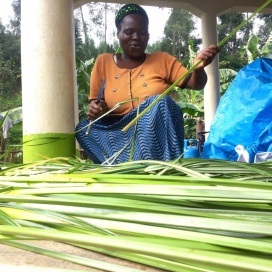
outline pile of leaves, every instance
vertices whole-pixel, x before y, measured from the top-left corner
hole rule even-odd
[[[185,159],[170,162],[152,161],[135,161],[112,166],[97,165],[75,159],[65,158],[56,158],[35,163],[3,168],[0,173],[0,242],[4,244],[107,271],[144,271],[137,269],[93,260],[78,256],[34,247],[25,240],[48,240],[61,242],[108,255],[158,268],[164,271],[208,271],[212,272],[233,271],[272,271],[272,226],[271,161],[253,164],[215,160]]]

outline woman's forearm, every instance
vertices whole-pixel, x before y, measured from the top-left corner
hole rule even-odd
[[[205,68],[200,68],[202,69],[198,69],[194,70],[186,87],[187,88],[197,90],[202,90],[205,86],[207,82],[207,75],[204,69]]]

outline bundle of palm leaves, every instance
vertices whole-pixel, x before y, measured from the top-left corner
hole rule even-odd
[[[255,164],[214,160],[188,159],[172,162],[150,161],[135,161],[112,166],[97,165],[74,159],[64,158],[57,158],[40,162],[2,169],[0,175],[0,242],[11,246],[62,259],[87,266],[99,268],[105,271],[142,271],[109,263],[103,263],[77,256],[35,247],[23,241],[30,240],[50,240],[62,242],[93,251],[159,268],[168,271],[208,271],[212,272],[239,271],[272,271],[272,226],[271,161]]]

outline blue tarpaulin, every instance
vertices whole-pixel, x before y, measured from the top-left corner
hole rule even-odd
[[[272,59],[264,58],[260,58],[241,69],[221,99],[211,125],[210,133],[207,140],[204,144],[204,148],[200,158],[209,158],[236,161],[238,157],[234,147],[241,144],[249,154],[249,161],[253,162],[256,154],[262,152],[272,152]]]

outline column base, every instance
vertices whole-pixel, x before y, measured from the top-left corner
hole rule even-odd
[[[64,157],[75,157],[76,150],[75,149],[75,136],[76,135],[72,134],[49,133],[45,134],[23,135],[23,162],[26,163],[35,161],[44,160],[49,158]]]

